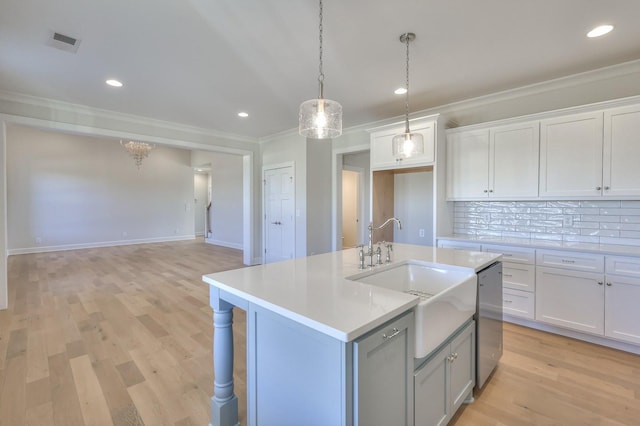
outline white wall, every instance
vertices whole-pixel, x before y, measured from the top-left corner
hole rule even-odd
[[[331,141],[323,140],[307,139],[307,167],[307,226],[307,255],[325,253],[331,251],[332,234],[331,209],[332,204],[331,199]]]
[[[211,159],[211,199],[212,205],[210,210],[212,235],[210,239],[212,243],[242,250],[243,242],[243,163],[242,156],[226,154],[215,154]]]
[[[433,227],[433,172],[419,172],[415,173],[402,173],[394,175],[394,215],[402,221],[403,230],[394,229],[394,240],[399,243],[423,245],[432,245],[434,232]],[[424,236],[420,237],[419,232],[420,228],[424,230]]]
[[[193,172],[190,166],[190,151],[157,146],[138,168],[117,140],[44,131],[10,124],[7,128],[8,242],[10,253],[15,253],[190,238],[194,238],[193,193]]]

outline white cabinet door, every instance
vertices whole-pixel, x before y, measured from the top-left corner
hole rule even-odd
[[[357,340],[354,344],[354,358],[356,362],[354,368],[354,387],[355,426],[378,425],[382,426],[389,425],[408,426],[413,424],[413,403],[414,335],[413,327],[414,321],[414,315],[412,311],[400,318],[381,327],[362,339]]]
[[[640,280],[636,278],[625,277],[612,275],[606,275],[605,300],[605,336],[624,341],[640,345]]]
[[[447,160],[447,199],[472,199],[487,198],[489,193],[488,175],[489,159],[489,130],[469,131],[449,134],[447,140],[447,150],[446,154]]]
[[[433,164],[435,159],[435,145],[436,121],[432,120],[418,120],[410,122],[410,129],[412,133],[419,133],[423,136],[424,144],[424,153],[406,158],[393,156],[392,141],[393,137],[404,132],[405,130],[404,126],[400,126],[382,130],[372,133],[370,138],[371,142],[371,169],[390,169],[408,167],[414,167]]]
[[[635,196],[640,195],[640,167],[638,167],[638,159],[640,159],[640,106],[634,106],[607,110],[604,114],[603,185],[603,195],[612,197],[619,196]]]
[[[490,128],[489,189],[489,196],[493,198],[534,198],[538,196],[539,143],[539,121],[527,123]]]
[[[603,274],[584,272],[568,269],[536,267],[536,320],[547,323],[592,334],[604,335],[604,278]]]
[[[598,112],[573,115],[545,120],[541,120],[540,137],[540,175],[539,196],[544,197],[564,196],[575,197],[587,197],[600,196],[602,192],[602,177],[603,113]]]

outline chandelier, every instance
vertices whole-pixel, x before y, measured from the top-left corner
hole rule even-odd
[[[125,143],[121,140],[120,143],[126,150],[129,155],[133,158],[138,169],[140,169],[141,163],[142,165],[142,160],[148,157],[151,150],[154,146],[145,142],[129,141]]]
[[[408,32],[400,36],[400,41],[404,44],[406,44],[406,81],[405,114],[405,132],[394,136],[392,143],[393,156],[411,157],[410,156],[424,153],[424,147],[423,136],[419,133],[411,133],[409,126],[409,43],[415,39],[415,34]]]
[[[324,98],[323,87],[324,83],[323,64],[323,2],[320,0],[319,5],[319,74],[318,78],[319,88],[319,94],[318,98],[305,101],[300,105],[299,116],[299,134],[308,138],[321,139],[325,139],[337,137],[342,134],[342,108],[341,104],[335,101]]]

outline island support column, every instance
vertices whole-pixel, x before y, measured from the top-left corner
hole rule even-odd
[[[232,323],[233,319],[233,305],[219,298],[219,290],[211,287],[210,294],[210,304],[214,311],[213,319],[214,329],[213,357],[214,375],[214,395],[211,399],[211,421],[210,426],[239,426],[238,417],[238,402],[237,397],[234,393],[233,372],[233,365],[234,349]]]

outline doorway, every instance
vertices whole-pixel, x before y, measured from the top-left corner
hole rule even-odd
[[[264,209],[264,242],[265,251],[264,263],[270,263],[295,258],[295,198],[294,169],[293,165],[283,165],[263,170],[264,196],[263,205]]]

